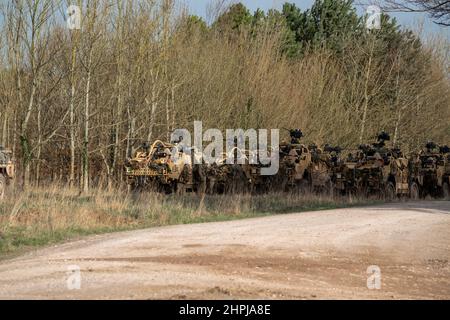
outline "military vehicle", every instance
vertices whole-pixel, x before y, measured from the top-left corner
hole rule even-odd
[[[6,191],[7,187],[10,183],[10,181],[14,178],[15,172],[15,168],[12,156],[11,150],[6,149],[0,145],[0,200],[4,198]]]
[[[270,191],[269,189],[273,186],[271,176],[262,175],[262,169],[270,165],[264,165],[256,161],[258,157],[258,151],[252,150],[241,149],[235,138],[233,148],[227,153],[222,154],[221,160],[211,165],[207,166],[207,185],[215,184],[216,193],[262,193]],[[210,186],[208,189],[211,190]]]
[[[424,149],[417,154],[412,156],[410,160],[410,178],[411,198],[416,199],[429,195],[435,197],[443,197],[449,200],[450,194],[449,190],[450,180],[450,148],[447,146],[440,146],[435,143],[430,141],[426,145]]]
[[[332,179],[334,185],[335,191],[339,194],[351,194],[356,195],[358,192],[358,187],[356,177],[356,167],[358,164],[357,158],[350,153],[346,158],[337,162],[333,168]]]
[[[333,155],[328,151],[323,150],[316,145],[312,143],[309,147],[311,154],[311,163],[308,169],[309,174],[310,178],[310,183],[312,191],[331,193],[334,189],[332,180],[333,172]]]
[[[258,156],[256,153],[251,153],[248,151],[244,151],[244,156],[246,163],[240,165],[241,168],[246,180],[247,186],[247,191],[255,194],[266,193],[270,191],[277,191],[276,186],[274,183],[274,176],[268,175],[262,175],[262,169],[271,166],[259,163],[251,163],[250,159],[256,160]]]
[[[282,142],[280,145],[280,166],[277,178],[277,183],[280,187],[280,190],[293,191],[300,191],[305,192],[310,190],[310,182],[311,180],[308,169],[310,166],[312,161],[312,157],[311,153],[306,145],[300,143],[300,140],[303,136],[303,132],[299,129],[289,130],[291,140],[290,143],[286,142]]]
[[[173,144],[167,143],[157,140],[151,145],[144,143],[136,152],[133,158],[127,159],[126,168],[126,174],[129,185],[135,190],[151,189],[151,190],[169,193],[177,192],[182,193],[189,191],[198,191],[206,189],[206,177],[202,165],[193,165],[194,152],[186,152],[181,144]]]
[[[284,142],[280,144],[280,168],[277,181],[281,190],[285,190],[305,192],[315,192],[332,191],[332,157],[330,153],[326,152],[314,144],[308,146],[299,142],[303,135],[300,129],[289,130],[291,139],[290,143]]]
[[[385,132],[381,132],[377,137],[377,142],[370,145],[365,144],[359,146],[359,151],[357,154],[357,163],[354,169],[355,186],[363,195],[377,194],[384,198],[392,200],[399,196],[405,196],[409,194],[409,185],[408,181],[409,175],[408,159],[406,159],[398,148],[386,148],[386,141],[390,140],[389,134]]]
[[[386,148],[386,141],[390,141],[390,136],[385,132],[381,132],[377,137],[377,142],[370,144],[361,144],[356,152],[352,152],[344,159],[336,162],[333,166],[333,180],[336,190],[341,193],[365,196],[373,195],[377,195],[383,198],[393,199],[399,196],[407,196],[409,192],[408,176],[409,178],[408,161],[398,148]]]
[[[221,161],[203,166],[206,177],[206,192],[209,194],[220,194],[241,193],[247,191],[250,183],[243,169],[243,165],[235,164],[226,164],[226,155],[223,155]]]
[[[326,152],[329,156],[330,165],[331,169],[331,179],[333,186],[333,190],[338,194],[357,194],[356,175],[356,171],[355,169],[358,164],[357,157],[351,153],[349,153],[346,158],[342,156],[342,149],[339,147],[334,147],[327,144],[324,148],[324,152]]]

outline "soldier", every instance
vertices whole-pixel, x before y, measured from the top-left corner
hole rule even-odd
[[[299,129],[292,129],[290,130],[291,144],[300,144],[300,140],[303,136],[303,132]]]

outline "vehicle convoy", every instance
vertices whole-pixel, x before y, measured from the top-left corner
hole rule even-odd
[[[15,167],[14,162],[12,156],[12,151],[7,149],[0,145],[0,200],[4,198],[7,188],[11,181],[14,177],[15,173]]]
[[[450,196],[449,185],[450,187],[450,148],[447,146],[440,146],[433,142],[428,142],[423,150],[422,150],[417,154],[411,156],[410,163],[410,175],[411,197],[415,199],[429,195],[435,197],[443,197],[449,200]]]
[[[406,158],[399,148],[385,146],[390,139],[389,133],[381,132],[374,143],[360,145],[356,151],[349,153],[347,157],[342,157],[342,148],[326,145],[322,148],[314,144],[307,145],[300,142],[304,132],[298,129],[289,130],[290,141],[281,143],[279,147],[279,171],[275,175],[267,176],[260,174],[265,165],[249,161],[254,155],[247,150],[242,150],[235,146],[229,154],[224,154],[212,164],[193,160],[200,154],[180,143],[168,143],[157,140],[152,144],[144,143],[126,163],[126,174],[128,182],[133,190],[153,189],[160,192],[173,193],[195,192],[212,194],[233,193],[266,193],[270,191],[281,192],[314,192],[376,196],[392,200],[398,197],[409,196],[414,199],[428,195],[449,197],[450,173],[450,147],[428,143],[425,149],[410,159]],[[12,177],[9,172],[2,177]],[[229,164],[230,157],[235,160]]]

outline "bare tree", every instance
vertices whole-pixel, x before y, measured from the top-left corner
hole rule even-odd
[[[70,145],[70,158],[69,181],[69,185],[73,186],[75,179],[76,146],[76,137],[75,114],[76,81],[77,55],[80,39],[80,30],[74,29],[71,32],[71,42],[72,44],[70,60],[70,77],[69,106],[69,117],[70,121],[69,125]],[[78,7],[82,9],[82,0],[78,0]],[[67,1],[67,5],[71,4]]]
[[[436,24],[448,27],[450,24],[450,0],[382,0],[375,2],[379,5],[387,12],[413,12],[426,13],[430,15],[430,16]]]
[[[55,127],[47,133],[45,137],[39,136],[43,132],[38,133],[39,138],[35,143],[31,143],[29,126],[33,116],[40,109],[36,109],[38,102],[38,95],[45,96],[43,89],[42,77],[44,69],[56,53],[57,48],[48,46],[51,39],[51,27],[53,15],[56,9],[57,3],[49,0],[19,0],[13,2],[8,10],[8,22],[13,26],[10,30],[10,43],[14,57],[13,59],[16,71],[16,88],[18,103],[18,109],[22,111],[20,119],[19,133],[20,143],[22,153],[23,175],[23,187],[28,186],[30,175],[31,161],[33,157],[33,152],[49,141],[55,135],[61,124],[61,120],[57,122]]]

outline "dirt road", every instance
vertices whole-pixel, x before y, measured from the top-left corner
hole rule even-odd
[[[226,299],[249,298],[303,299],[344,298],[355,299],[450,298],[450,202],[421,202],[392,204],[366,208],[356,208],[283,215],[228,222],[174,226],[92,237],[79,241],[40,250],[0,263],[0,298],[89,299],[157,299],[161,298],[176,299]],[[367,288],[367,268],[373,265],[379,267],[381,272],[381,290]],[[79,277],[75,266],[80,266]],[[80,289],[76,289],[79,279]]]

